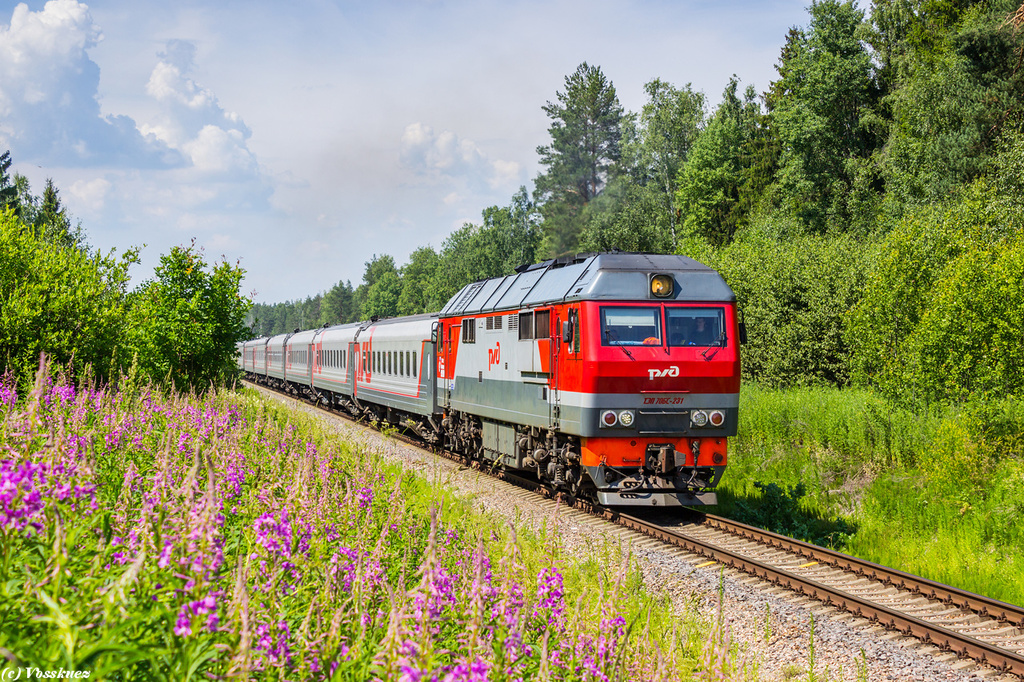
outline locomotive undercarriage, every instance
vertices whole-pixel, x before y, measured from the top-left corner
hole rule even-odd
[[[458,411],[450,411],[441,419],[407,413],[382,405],[360,402],[357,398],[327,391],[322,391],[253,373],[251,379],[329,408],[343,410],[355,418],[407,429],[429,444],[439,445],[481,464],[527,472],[571,498],[580,497],[605,505],[647,505],[651,506],[712,505],[718,503],[713,489],[724,471],[724,466],[686,466],[686,452],[677,451],[669,444],[648,446],[642,467],[614,467],[603,463],[597,466],[582,466],[579,438],[542,427],[505,424],[499,425],[513,434],[513,445],[502,452],[484,446],[484,422],[477,416]],[[694,454],[698,443],[693,440]]]
[[[506,424],[488,423],[492,429],[503,429],[510,435],[503,448],[494,443],[486,443],[484,422],[477,416],[457,411],[451,411],[446,414],[441,423],[445,447],[471,459],[497,467],[530,472],[539,480],[551,485],[554,489],[573,497],[584,496],[590,497],[591,487],[583,475],[580,460],[580,446],[578,438],[541,427]]]

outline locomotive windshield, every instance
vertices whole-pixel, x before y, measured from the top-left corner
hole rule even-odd
[[[601,312],[601,336],[603,345],[661,345],[661,312],[660,307],[602,307]]]
[[[724,323],[724,311],[720,308],[665,307],[667,334],[670,346],[721,346],[725,344]]]

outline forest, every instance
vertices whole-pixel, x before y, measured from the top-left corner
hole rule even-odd
[[[776,64],[777,77],[762,93],[732,78],[714,104],[705,93],[654,78],[645,85],[647,101],[639,112],[625,112],[601,67],[583,62],[542,108],[550,120],[550,142],[536,149],[542,169],[531,191],[522,186],[507,205],[484,208],[480,223],[465,223],[437,248],[421,245],[403,265],[383,252],[368,261],[361,283],[342,281],[324,293],[294,302],[253,306],[248,321],[255,336],[320,325],[439,310],[453,293],[470,281],[506,274],[517,266],[567,254],[611,249],[688,255],[719,269],[736,292],[751,336],[744,353],[744,377],[769,386],[872,386],[895,398],[921,405],[1018,392],[1024,383],[1024,290],[1024,220],[1024,8],[1015,0],[878,0],[866,12],[852,2],[827,0],[810,5],[806,25],[790,29]]]

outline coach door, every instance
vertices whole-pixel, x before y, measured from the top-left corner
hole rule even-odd
[[[356,381],[357,372],[361,367],[361,358],[359,350],[359,344],[354,342],[347,343],[347,364],[345,368],[345,384],[346,392],[350,395],[355,395]]]

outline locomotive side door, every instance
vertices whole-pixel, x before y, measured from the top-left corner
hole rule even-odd
[[[456,341],[455,336],[457,328],[461,330],[461,326],[450,323],[441,322],[439,339],[441,346],[439,354],[437,378],[441,381],[442,387],[439,397],[439,408],[448,409],[451,402],[452,382],[455,370],[455,358],[453,350]]]
[[[557,395],[561,398],[561,389],[565,388],[570,391],[579,391],[582,384],[582,367],[580,309],[574,306],[561,311],[554,333],[558,336],[555,366],[557,375],[555,379],[558,383]],[[559,402],[559,424],[569,430],[578,429],[578,398],[570,401],[572,407],[565,416],[572,423],[567,423],[561,413],[564,406]]]
[[[560,397],[560,366],[561,336],[560,332],[561,326],[561,314],[556,310],[551,310],[553,325],[549,327],[550,351],[549,398],[549,423],[551,428],[558,429],[560,425],[561,410]]]

